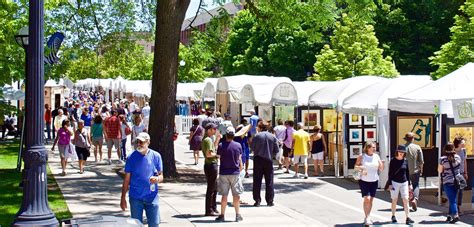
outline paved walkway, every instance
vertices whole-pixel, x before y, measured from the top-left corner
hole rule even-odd
[[[245,220],[241,223],[234,223],[235,213],[232,207],[228,207],[226,216],[228,223],[215,223],[212,217],[203,217],[205,191],[206,185],[204,181],[196,180],[186,183],[164,183],[160,185],[160,211],[162,219],[162,226],[295,226],[360,226],[363,217],[361,208],[362,202],[357,185],[345,179],[337,179],[332,177],[301,179],[297,179],[288,174],[284,174],[278,170],[275,179],[276,195],[274,207],[243,205],[240,212]],[[124,165],[117,161],[110,165],[103,163],[95,164],[93,156],[87,166],[85,174],[78,174],[77,163],[68,164],[68,176],[60,176],[59,156],[56,151],[49,156],[49,164],[61,190],[74,217],[89,217],[97,215],[110,215],[124,217],[129,216],[129,210],[122,212],[119,207],[122,179],[116,172]],[[412,213],[412,218],[420,225],[444,225],[444,213],[447,208],[421,202],[421,208],[416,213]],[[185,138],[181,136],[175,144],[176,159],[179,163],[177,168],[202,171],[202,164],[196,166],[187,163],[193,163],[192,152],[188,151]],[[390,217],[390,205],[387,193],[379,192],[374,203],[372,218],[379,224],[387,224]],[[244,180],[245,192],[242,199],[247,202],[252,203],[251,188],[252,178]],[[462,219],[464,223],[456,224],[462,226],[472,226],[474,222],[474,216],[464,215]],[[398,215],[399,221],[404,220],[399,210]],[[113,153],[113,159],[118,157]]]

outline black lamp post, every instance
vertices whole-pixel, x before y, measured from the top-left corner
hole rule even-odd
[[[44,122],[42,118],[44,110],[44,45],[43,41],[44,35],[43,27],[44,21],[44,0],[29,0],[29,30],[27,58],[28,72],[27,72],[25,104],[26,108],[26,125],[28,125],[26,132],[26,151],[23,155],[23,159],[25,164],[25,171],[23,193],[23,200],[20,209],[15,217],[14,226],[57,226],[58,222],[54,214],[49,207],[48,203],[47,188],[47,176],[46,165],[48,158],[48,154],[44,144]]]

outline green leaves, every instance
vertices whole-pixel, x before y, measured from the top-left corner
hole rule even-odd
[[[434,56],[430,58],[431,62],[430,64],[439,68],[431,74],[434,79],[437,79],[448,74],[453,71],[470,62],[474,62],[474,2],[468,0],[464,5],[460,7],[461,15],[454,16],[455,22],[454,26],[450,28],[451,34],[451,40],[442,46],[440,50],[436,52]]]

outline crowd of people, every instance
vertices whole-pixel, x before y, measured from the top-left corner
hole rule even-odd
[[[405,223],[409,225],[415,222],[410,217],[410,212],[416,212],[418,201],[420,195],[419,180],[423,173],[423,166],[424,162],[422,148],[413,142],[415,136],[412,132],[408,132],[404,137],[406,144],[398,145],[393,157],[390,161],[389,165],[388,180],[384,188],[390,191],[390,195],[392,200],[391,211],[392,215],[391,219],[392,223],[397,223],[396,210],[399,194],[402,199],[405,216]],[[460,207],[462,203],[462,198],[463,190],[466,186],[467,174],[467,164],[466,160],[467,156],[465,148],[465,139],[461,137],[456,137],[453,142],[449,142],[445,145],[438,169],[441,176],[441,190],[445,192],[449,203],[449,209],[446,221],[450,223],[456,223],[459,219]],[[365,225],[371,225],[373,222],[370,217],[373,201],[375,197],[378,186],[379,174],[384,168],[384,163],[376,152],[376,144],[373,142],[366,142],[363,154],[356,159],[355,170],[360,172],[359,185],[363,199],[364,221]]]

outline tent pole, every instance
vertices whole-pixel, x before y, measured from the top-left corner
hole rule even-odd
[[[339,143],[338,133],[339,134],[338,126],[339,124],[339,112],[336,108],[336,145],[334,161],[335,167],[335,173],[336,177],[340,177],[339,168],[338,161],[339,163],[338,157],[339,151],[338,147]]]
[[[442,115],[438,113],[437,116],[437,137],[437,141],[436,141],[438,148],[438,167],[440,163],[441,153],[442,152],[441,133]],[[441,175],[442,174],[438,173],[439,186],[438,187],[438,205],[441,205]]]

